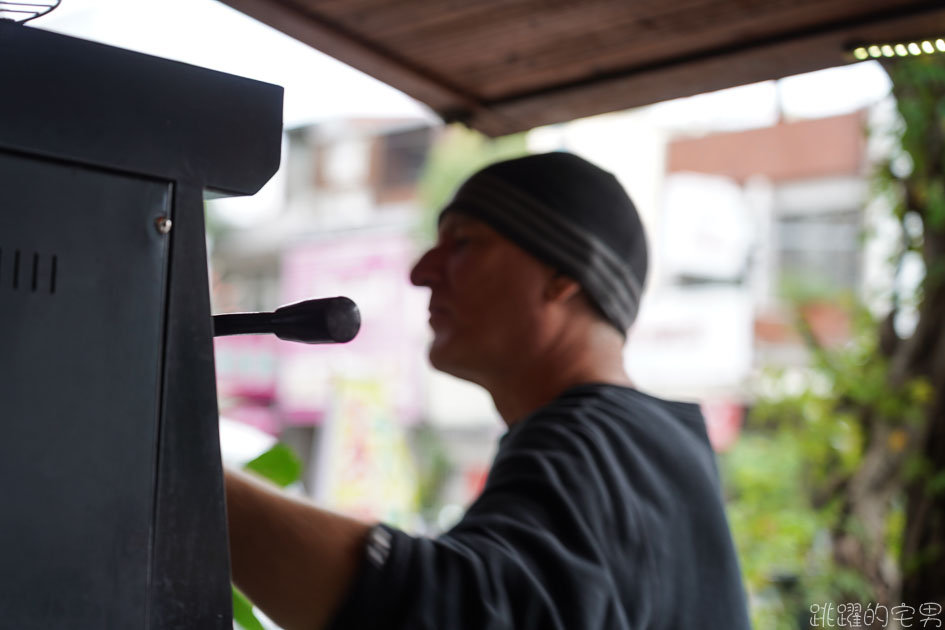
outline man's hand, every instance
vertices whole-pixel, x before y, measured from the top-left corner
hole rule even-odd
[[[316,630],[325,626],[346,595],[360,566],[367,537],[372,525],[321,509],[309,503],[282,493],[276,488],[246,473],[226,469],[225,477],[232,573],[235,585],[271,618],[287,630]]]

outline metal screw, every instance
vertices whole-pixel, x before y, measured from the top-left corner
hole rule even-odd
[[[155,221],[156,228],[159,234],[165,235],[169,233],[172,227],[172,221],[167,217],[158,217]]]

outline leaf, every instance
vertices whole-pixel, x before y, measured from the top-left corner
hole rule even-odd
[[[301,479],[302,465],[299,459],[289,447],[282,443],[278,443],[272,448],[246,464],[245,468],[256,473],[281,487],[287,486]]]
[[[239,626],[245,630],[267,630],[255,616],[251,602],[239,591],[234,586],[232,589],[233,611],[233,619]]]
[[[945,231],[945,184],[941,177],[934,177],[926,184],[927,194],[927,202],[926,215],[928,223],[928,227],[937,232],[941,232]]]
[[[945,493],[945,469],[937,473],[926,482],[926,491],[930,496],[935,497]]]

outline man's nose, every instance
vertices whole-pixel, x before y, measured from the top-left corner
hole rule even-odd
[[[412,269],[409,277],[412,284],[416,286],[427,287],[433,287],[440,279],[442,275],[442,264],[440,247],[433,247],[425,252],[415,264]]]

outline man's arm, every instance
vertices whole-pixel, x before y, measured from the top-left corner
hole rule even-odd
[[[274,487],[245,473],[226,469],[225,476],[232,572],[235,585],[270,617],[287,630],[314,630],[324,627],[345,597],[360,566],[367,537],[372,525],[326,511],[306,502],[281,493]]]

